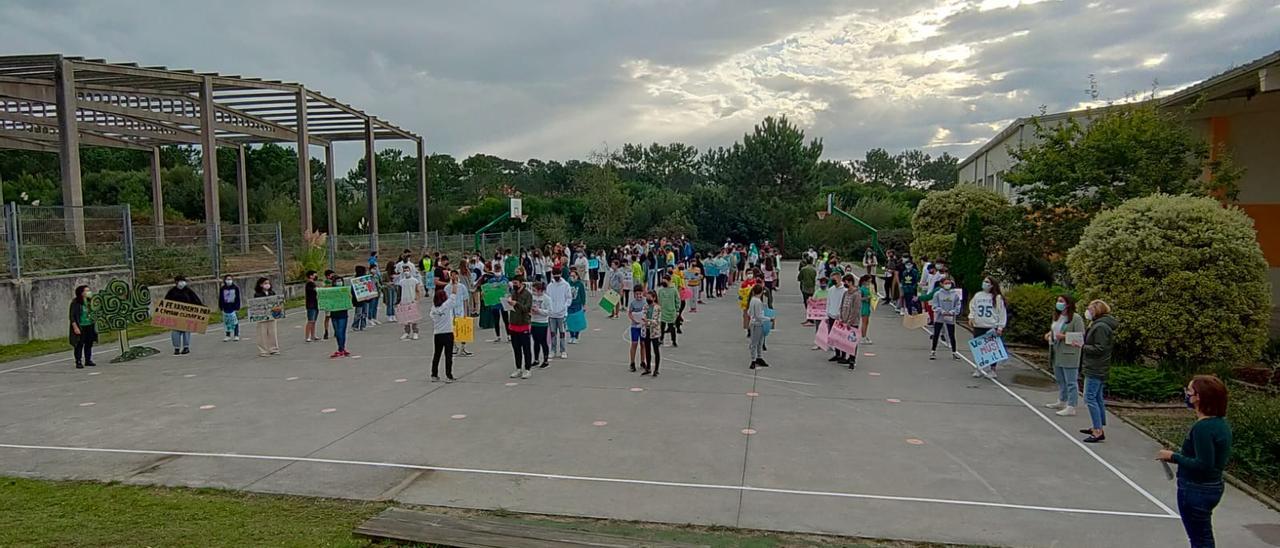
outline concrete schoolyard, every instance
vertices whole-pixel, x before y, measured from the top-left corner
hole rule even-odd
[[[592,301],[584,340],[529,380],[511,379],[511,346],[488,343],[493,331],[477,332],[474,357],[455,359],[456,384],[429,383],[431,336],[401,342],[399,325],[388,324],[350,335],[351,359],[329,360],[333,341],[303,344],[300,313],[281,322],[282,356],[257,358],[250,325],[241,343],[220,343],[221,332],[195,337],[192,355],[172,356],[166,337],[150,342],[164,354],[123,365],[110,365],[105,353],[95,369],[75,370],[68,355],[0,365],[0,474],[46,478],[110,480],[364,499],[393,499],[406,503],[945,542],[1021,546],[1181,546],[1186,540],[1176,514],[1175,487],[1152,457],[1159,445],[1117,419],[1109,420],[1107,443],[1090,446],[1077,442],[1088,415],[1060,418],[1040,406],[1057,395],[1039,374],[1011,363],[1001,367],[998,381],[972,378],[966,360],[929,360],[927,332],[905,330],[892,308],[877,309],[855,371],[833,364],[811,347],[813,330],[799,325],[804,315],[790,263],[781,277],[788,282],[776,298],[778,329],[768,338],[770,368],[751,371],[737,303],[731,299],[712,300],[688,317],[678,348],[663,347],[661,376],[653,378],[627,372],[626,318],[607,320]],[[1219,546],[1276,546],[1265,534],[1280,516],[1230,486],[1215,516]]]

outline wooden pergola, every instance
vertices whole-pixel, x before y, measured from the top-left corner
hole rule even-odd
[[[297,83],[122,63],[53,54],[0,56],[0,148],[55,152],[60,155],[61,187],[68,237],[83,249],[85,236],[79,147],[101,146],[150,151],[154,218],[158,236],[163,238],[163,195],[160,173],[160,146],[172,144],[200,145],[203,161],[205,220],[215,238],[220,232],[217,147],[230,147],[238,150],[239,225],[248,226],[245,157],[246,144],[274,142],[294,142],[298,151],[297,176],[302,231],[313,230],[309,146],[325,147],[328,235],[337,235],[333,143],[344,141],[364,141],[365,149],[371,249],[377,249],[378,222],[375,144],[377,139],[402,139],[416,142],[418,173],[418,206],[421,232],[427,232],[427,178],[423,137]]]

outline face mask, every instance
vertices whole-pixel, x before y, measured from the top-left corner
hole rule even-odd
[[[82,293],[84,299],[88,299],[92,297],[93,293],[87,290]]]
[[[953,285],[951,284],[943,284],[942,286],[944,290],[951,290],[953,287]]]
[[[1084,314],[1086,320],[1092,321],[1094,318],[1094,316],[1091,310],[1086,310]]]
[[[1059,312],[1064,311],[1066,307],[1066,303],[1062,302],[1057,302],[1055,306],[1056,310],[1061,311]]]
[[[187,287],[187,282],[185,281],[178,281],[176,285],[179,289],[183,289]]]
[[[223,281],[225,285],[229,286],[233,284],[233,280],[231,279],[227,279]]]
[[[987,291],[991,290],[993,286],[991,282],[987,281],[983,281],[982,286],[983,290]]]

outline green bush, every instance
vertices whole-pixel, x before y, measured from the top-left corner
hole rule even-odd
[[[1127,201],[1115,209],[1098,213],[1068,257],[1069,271],[1081,296],[1109,301],[1119,322],[1118,345],[1162,362],[1194,364],[1213,363],[1243,364],[1258,359],[1266,342],[1271,306],[1266,263],[1256,238],[1252,220],[1236,207],[1225,207],[1214,199],[1159,194]]]
[[[1280,366],[1280,338],[1272,338],[1267,344],[1262,354],[1261,359],[1264,363],[1273,366],[1273,367]]]
[[[1157,368],[1142,365],[1126,364],[1113,366],[1109,371],[1109,375],[1106,385],[1107,394],[1114,398],[1151,402],[1168,402],[1182,393],[1184,383],[1174,374]]]
[[[1280,482],[1280,397],[1264,392],[1232,387],[1227,419],[1231,423],[1233,438],[1231,471],[1240,475],[1247,481],[1268,482],[1257,486],[1273,493]]]
[[[1009,317],[1004,333],[1004,339],[1019,343],[1044,346],[1043,334],[1047,332],[1053,320],[1054,304],[1059,295],[1071,295],[1071,291],[1064,287],[1041,284],[1025,284],[1014,286],[1004,293],[1006,300]],[[1083,314],[1082,306],[1078,306],[1077,312]]]
[[[915,256],[926,256],[930,258],[948,257],[954,245],[954,236],[971,212],[977,213],[984,225],[991,224],[1011,207],[1004,195],[973,185],[960,185],[952,189],[929,193],[917,207],[911,220],[911,226],[915,238],[911,250]]]

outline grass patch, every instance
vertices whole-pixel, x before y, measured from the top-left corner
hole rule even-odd
[[[32,340],[22,343],[0,345],[0,363],[8,362],[63,352],[70,352],[72,349],[65,335],[57,338]],[[128,329],[130,341],[135,345],[140,339],[163,333],[167,330],[146,324],[132,324]],[[95,346],[96,350],[117,346],[117,332],[106,332],[99,335],[99,341]],[[290,310],[302,307],[304,302],[303,296],[286,300],[285,307]],[[210,316],[211,329],[220,329],[221,313],[215,313]],[[248,308],[240,310],[239,316],[244,319]]]
[[[4,504],[0,506],[0,546],[51,547],[126,546],[198,546],[217,547],[266,546],[355,548],[390,545],[352,535],[354,527],[391,505],[386,503],[256,494],[221,490],[135,486],[115,483],[65,482],[0,477],[0,492],[4,493]],[[500,510],[482,511],[429,508],[434,512],[491,519],[521,524],[623,536],[639,540],[681,542],[723,548],[823,547],[892,548],[924,548],[945,546],[940,544],[866,540],[824,536],[758,532],[719,527],[677,526],[620,521],[549,516],[526,516]]]

